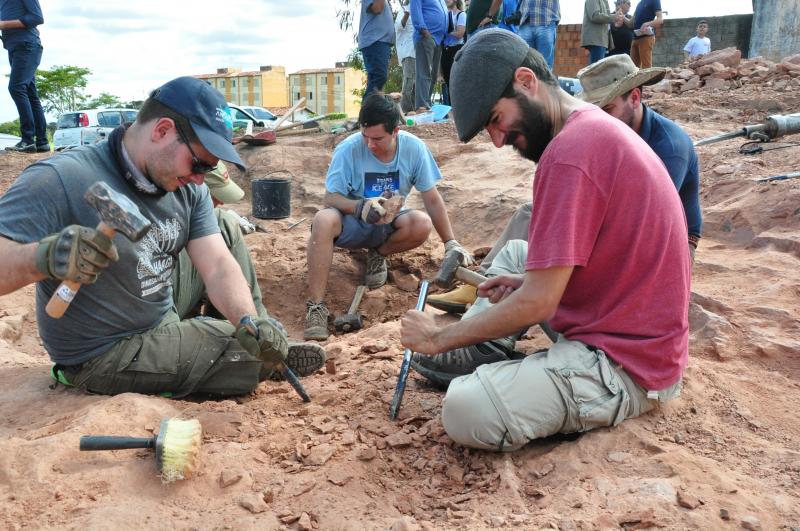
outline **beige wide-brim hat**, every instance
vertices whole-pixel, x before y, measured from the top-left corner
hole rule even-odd
[[[239,201],[244,197],[245,193],[229,176],[227,168],[223,162],[220,160],[214,170],[205,174],[204,182],[206,183],[212,196],[222,203],[229,204],[235,203]]]
[[[583,91],[577,96],[588,102],[603,107],[618,96],[622,95],[635,88],[656,83],[665,77],[666,68],[656,68],[638,69],[627,54],[621,54],[608,57],[581,69],[577,75]]]

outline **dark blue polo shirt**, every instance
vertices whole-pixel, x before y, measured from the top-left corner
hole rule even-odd
[[[38,0],[0,0],[0,20],[6,21],[11,20],[20,20],[26,28],[2,29],[2,36],[4,49],[11,50],[19,44],[27,42],[38,44],[40,43],[39,32],[36,26],[43,24],[44,21],[40,5]]]
[[[698,159],[692,141],[684,130],[672,121],[643,105],[643,117],[639,135],[652,149],[664,163],[668,172],[678,191],[686,215],[689,235],[701,236],[702,218],[699,200],[699,174]]]
[[[662,10],[660,0],[641,0],[637,5],[634,16],[634,29],[640,29],[643,23],[654,20],[656,16],[656,12]]]

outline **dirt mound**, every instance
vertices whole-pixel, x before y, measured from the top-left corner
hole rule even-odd
[[[760,184],[754,179],[798,170],[800,147],[740,155],[738,140],[699,147],[705,228],[694,268],[689,369],[680,401],[615,428],[534,442],[512,455],[471,451],[453,444],[438,421],[442,394],[411,373],[399,421],[388,421],[388,409],[401,359],[398,317],[415,303],[414,280],[434,273],[443,250],[436,236],[419,249],[390,258],[393,281],[367,294],[362,305],[366,329],[327,341],[333,369],[304,380],[313,402],[303,405],[286,384],[265,383],[249,396],[220,401],[176,401],[130,394],[108,397],[84,395],[65,388],[48,389],[48,360],[36,336],[32,287],[0,298],[0,417],[0,519],[6,528],[351,529],[608,529],[615,528],[716,529],[726,527],[773,529],[800,527],[800,426],[795,417],[800,397],[800,253],[800,179]],[[322,204],[325,174],[337,136],[284,137],[268,147],[239,146],[249,173],[233,176],[249,192],[249,180],[273,176],[291,178],[292,216],[284,220],[257,220],[267,232],[247,235],[267,307],[299,338],[304,318],[305,250],[311,217]],[[495,149],[484,134],[466,146],[458,142],[451,124],[432,124],[412,129],[429,144],[445,176],[440,185],[458,238],[470,248],[490,245],[515,208],[530,197],[533,166],[507,149]],[[695,139],[739,128],[773,113],[800,112],[800,95],[765,83],[649,96],[651,106],[681,123]],[[152,454],[143,450],[79,453],[78,440],[83,433],[150,436],[164,416],[198,417],[205,429],[200,476],[164,487],[158,479]],[[364,252],[336,251],[327,299],[334,313],[345,312],[363,270]],[[36,156],[0,154],[0,192]],[[521,344],[531,349],[548,343],[539,332]],[[233,207],[238,213],[250,214],[248,202]]]

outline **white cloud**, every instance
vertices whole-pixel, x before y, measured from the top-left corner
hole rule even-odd
[[[124,100],[143,99],[150,90],[170,79],[183,75],[210,73],[223,66],[255,69],[261,65],[281,65],[290,73],[301,69],[332,67],[336,61],[343,61],[354,46],[353,35],[341,31],[335,11],[343,6],[340,0],[199,0],[40,0],[46,24],[39,27],[44,48],[41,68],[47,69],[56,65],[72,65],[89,68],[92,72],[87,92],[94,95],[104,92],[115,94]],[[752,12],[751,0],[707,0],[702,3],[689,0],[661,0],[670,18]],[[577,0],[561,0],[563,23],[581,23],[584,3]],[[7,90],[0,89],[0,121],[14,120],[18,115]],[[359,0],[351,0],[351,4],[358,10]],[[8,74],[8,65],[4,61],[3,73]]]

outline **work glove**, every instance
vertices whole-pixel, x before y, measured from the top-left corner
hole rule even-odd
[[[240,321],[235,334],[236,339],[245,350],[262,361],[267,369],[280,369],[287,357],[288,349],[288,341],[286,332],[281,323],[270,317],[265,318],[250,316],[245,316]]]
[[[117,249],[111,240],[104,234],[95,229],[77,225],[69,225],[59,232],[48,236],[41,240],[36,250],[36,268],[50,279],[55,279],[75,281],[84,284],[91,284],[95,282],[102,269],[108,267],[110,261],[118,261],[119,257]]]
[[[444,243],[445,251],[445,255],[452,250],[456,249],[462,253],[463,257],[463,262],[461,265],[465,267],[475,264],[475,259],[472,254],[467,251],[458,241],[454,239],[450,239]]]
[[[365,198],[361,198],[356,204],[354,211],[354,217],[360,219],[369,224],[376,224],[381,221],[386,212],[385,208],[381,204],[381,198],[375,198],[371,199]]]

